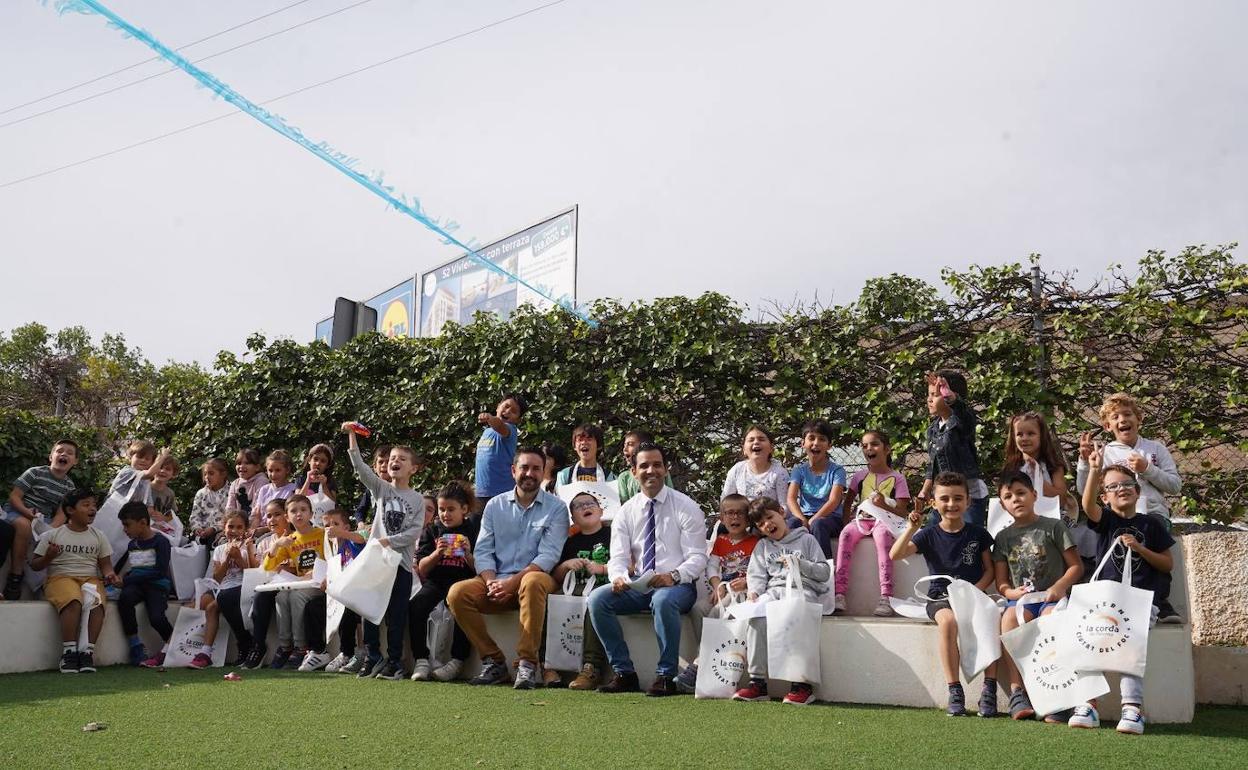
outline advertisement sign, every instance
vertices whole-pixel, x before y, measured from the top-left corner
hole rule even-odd
[[[548,309],[553,303],[534,291],[487,268],[469,256],[464,256],[420,276],[421,293],[420,332],[421,336],[437,336],[447,322],[469,323],[476,312],[483,311],[506,317],[520,305],[530,303],[540,309]],[[479,249],[479,255],[551,296],[575,302],[577,211],[575,207],[542,222]]]
[[[365,304],[377,311],[377,331],[387,337],[404,336],[414,336],[415,292],[415,278],[410,278],[366,301]]]

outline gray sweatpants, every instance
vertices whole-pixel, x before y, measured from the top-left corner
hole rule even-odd
[[[304,616],[304,609],[309,601],[321,594],[319,590],[312,588],[303,588],[277,592],[276,603],[279,648],[292,646],[296,648],[305,649],[309,647]]]

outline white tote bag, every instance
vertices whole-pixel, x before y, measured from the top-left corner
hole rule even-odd
[[[1031,476],[1034,488],[1037,494],[1037,498],[1034,510],[1038,516],[1056,519],[1061,519],[1061,500],[1057,497],[1051,497],[1043,495],[1043,475],[1037,465]],[[1013,517],[1005,510],[997,496],[992,496],[989,501],[987,525],[986,529],[995,538],[1000,531],[1013,523]]]
[[[957,626],[961,670],[968,681],[976,676],[999,658],[1001,653],[1000,636],[1000,623],[1001,609],[993,598],[969,582],[959,579],[953,579],[948,586],[948,598]]]
[[[343,570],[341,558],[341,554],[333,546],[333,542],[328,535],[328,530],[325,530],[323,552],[326,556],[325,578],[327,594],[326,599],[326,614],[325,637],[326,645],[330,642],[337,633],[346,608],[342,603],[328,596],[328,587],[340,579]]]
[[[552,594],[547,597],[546,618],[547,627],[545,667],[550,670],[561,671],[577,671],[581,668],[583,649],[583,629],[588,597],[596,581],[592,575],[586,580],[580,594],[575,593],[577,579],[574,571],[569,570],[565,576],[562,594]]]
[[[1149,630],[1151,621],[1153,592],[1131,586],[1133,553],[1117,539],[1099,564],[1088,583],[1077,585],[1072,588],[1058,647],[1063,659],[1078,671],[1118,672],[1142,678],[1146,668]],[[1120,547],[1124,557],[1121,581],[1098,579],[1101,571]]]
[[[322,491],[318,491],[308,498],[312,508],[312,523],[314,527],[323,527],[324,515],[329,511],[337,507],[335,501]]]
[[[111,492],[98,510],[95,518],[92,522],[92,526],[101,531],[108,539],[112,548],[114,564],[125,553],[130,539],[126,534],[118,516],[121,507],[135,497],[141,482],[136,478],[131,483],[129,492],[125,494]]]
[[[80,623],[78,641],[78,650],[85,650],[90,643],[89,632],[89,620],[91,611],[102,603],[102,598],[94,584],[88,582],[81,585],[82,597]]]
[[[189,545],[171,548],[171,569],[175,591],[178,600],[183,602],[191,600],[195,592],[195,581],[203,577],[207,574],[210,555],[208,548],[202,544],[196,542]]]
[[[769,677],[788,681],[817,684],[821,681],[820,664],[820,629],[822,610],[821,604],[805,601],[800,571],[792,563],[796,555],[790,555],[790,565],[787,570],[785,588],[781,597],[766,603],[767,653]]]
[[[1000,642],[1019,668],[1028,696],[1036,712],[1043,716],[1083,704],[1108,692],[1110,687],[1103,675],[1077,672],[1060,653],[1057,642],[1066,611],[1058,610],[1023,624],[1023,605],[1044,601],[1045,592],[1025,594],[1013,608],[1021,625],[1001,635]]]
[[[370,538],[364,548],[342,572],[341,577],[326,591],[329,597],[340,602],[374,625],[379,625],[384,618],[395,578],[403,557],[399,551],[382,546],[378,540],[387,537],[384,524],[384,515],[379,514],[374,523],[374,537]]]
[[[189,667],[192,659],[203,650],[207,616],[205,612],[196,608],[182,607],[179,611],[168,646],[164,663],[165,668],[182,668]],[[213,667],[222,667],[225,663],[230,631],[228,623],[220,622],[211,657]]]
[[[32,593],[37,595],[41,591],[46,580],[46,570],[35,570],[30,565],[30,561],[35,558],[34,551],[39,542],[50,537],[54,530],[45,522],[40,514],[32,522],[32,539],[27,551],[27,563],[23,578],[24,583]]]
[[[434,669],[451,661],[451,650],[455,621],[444,601],[440,602],[431,613],[426,624],[426,641],[431,665]]]
[[[245,628],[249,631],[254,630],[251,612],[255,597],[256,588],[267,583],[275,575],[261,568],[248,568],[243,571],[243,579],[240,591],[240,612],[242,616]]]
[[[899,538],[909,526],[908,518],[900,516],[872,503],[865,499],[856,506],[854,524],[859,527],[860,532],[866,533],[867,531],[860,522],[866,516],[873,518],[881,525],[885,527],[895,539]]]
[[[935,599],[930,598],[925,591],[920,588],[925,584],[940,579],[952,581],[952,577],[944,575],[931,575],[918,578],[913,587],[914,598],[905,598],[893,596],[889,598],[890,605],[899,616],[918,620],[929,621],[926,610],[926,605]]]
[[[695,699],[728,699],[734,695],[747,671],[747,637],[748,618],[735,619],[726,611],[731,605],[742,601],[742,595],[731,592],[729,587],[729,596],[724,598],[703,621],[702,639],[699,651],[697,676],[695,686]]]

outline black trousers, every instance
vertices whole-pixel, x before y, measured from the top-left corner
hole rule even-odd
[[[432,612],[440,602],[444,601],[452,583],[444,585],[433,582],[424,582],[419,592],[410,600],[408,619],[410,644],[414,660],[426,659],[430,656],[427,641],[427,622]],[[466,660],[471,650],[471,643],[457,623],[453,627],[451,650],[451,656],[458,660]]]
[[[172,626],[169,622],[166,615],[168,604],[168,587],[150,583],[123,585],[118,602],[118,610],[125,634],[132,637],[138,633],[136,611],[138,604],[143,603],[146,607],[150,623],[164,641],[168,642],[172,635]]]
[[[412,581],[412,575],[407,569],[399,568],[396,573],[384,620],[387,626],[387,649],[386,656],[390,662],[401,665],[403,650],[403,640],[407,627],[409,603]],[[364,627],[364,639],[370,658],[380,658],[380,627],[365,620]]]
[[[246,629],[241,612],[241,586],[220,590],[216,597],[218,608],[221,615],[225,619],[234,635],[240,656],[245,655],[254,644],[252,633]]]

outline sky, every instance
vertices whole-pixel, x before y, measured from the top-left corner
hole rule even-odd
[[[460,222],[459,237],[487,243],[578,204],[578,300],[612,297],[627,301],[720,291],[756,311],[774,302],[850,302],[869,278],[899,272],[936,282],[942,268],[1023,261],[1037,251],[1046,270],[1077,270],[1086,280],[1149,251],[1248,239],[1248,50],[1241,43],[1248,7],[1239,2],[880,3],[696,0],[513,0],[308,0],[184,51],[193,60],[332,12],[348,9],[199,65],[258,102],[463,33],[464,37],[275,103],[272,109],[309,135],[353,156],[436,216]],[[338,295],[362,300],[461,253],[263,125],[239,115],[27,182],[8,183],[234,111],[183,73],[177,72],[0,129],[0,331],[36,320],[53,329],[80,324],[96,335],[119,333],[153,360],[211,363],[218,349],[240,351],[251,332],[308,340]],[[36,0],[6,0],[0,7],[0,125],[160,72],[153,62],[20,109],[10,108],[146,59],[152,52],[92,16],[57,13]],[[105,0],[113,10],[174,48],[292,4],[295,0]]]

